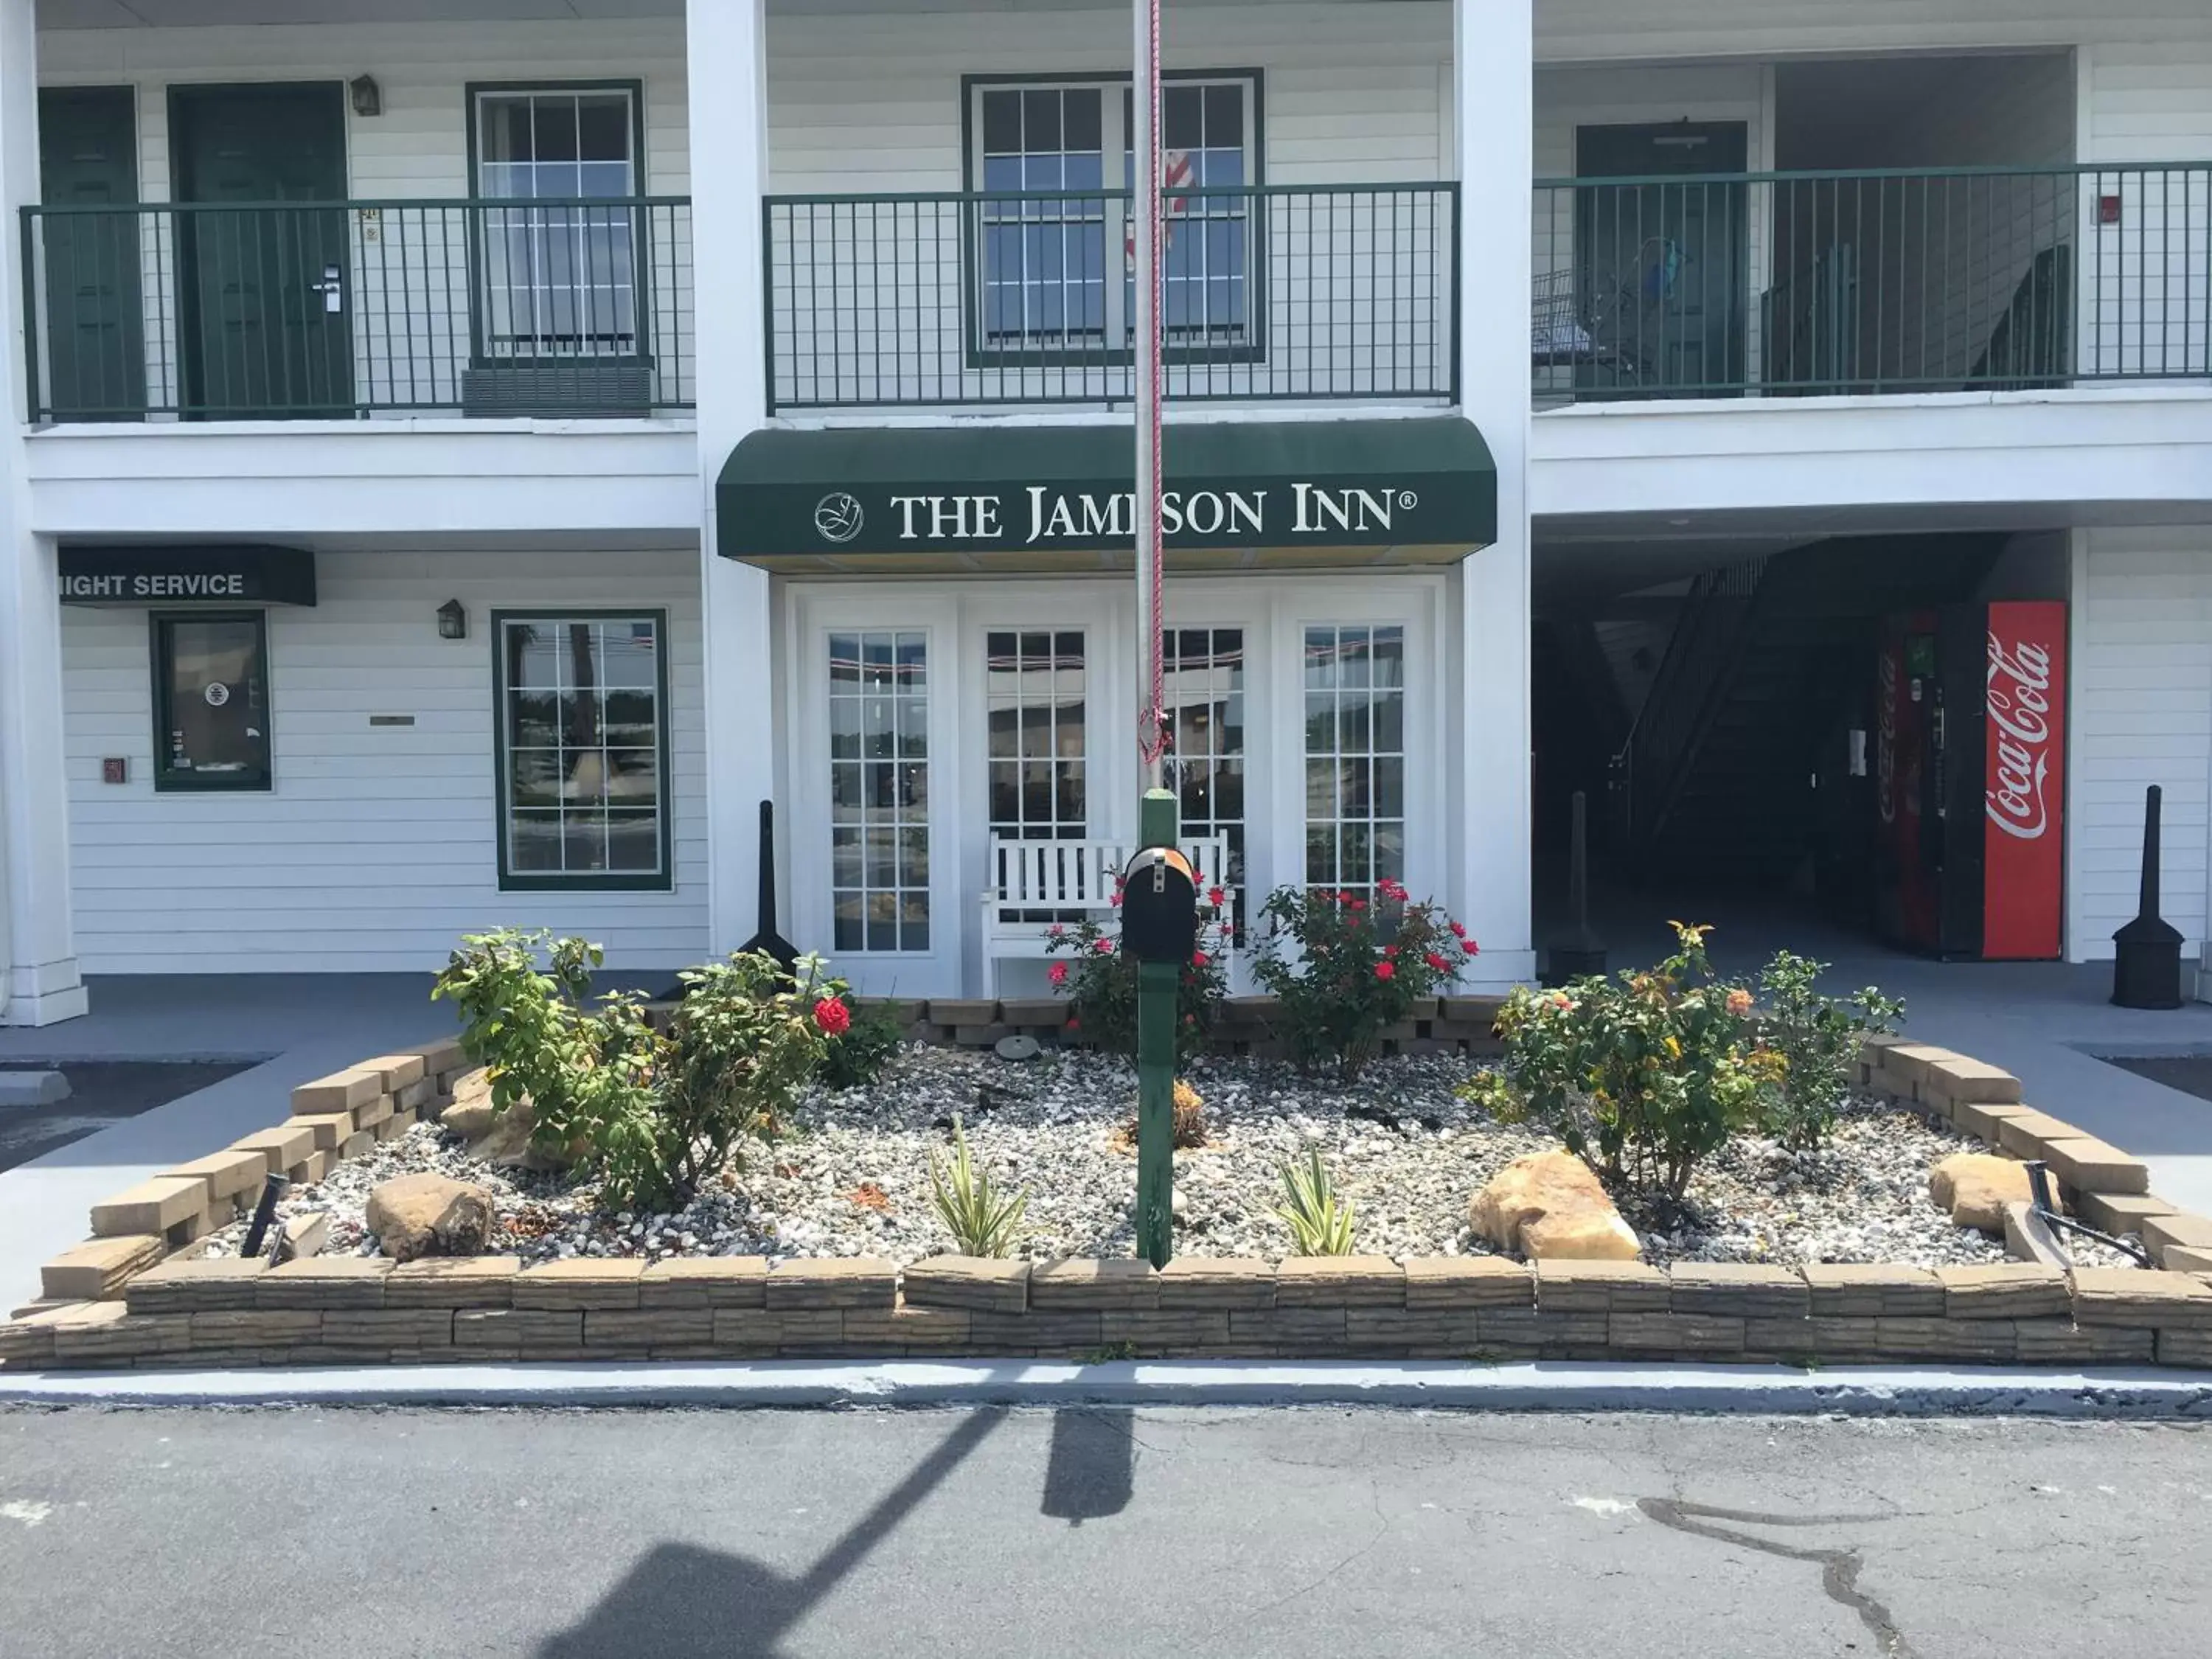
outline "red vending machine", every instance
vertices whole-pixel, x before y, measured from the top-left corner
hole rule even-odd
[[[1881,931],[1891,942],[1948,958],[2049,959],[2060,956],[2063,884],[2066,606],[2063,601],[2004,601],[1911,613],[1886,622],[1877,660],[1875,773],[1876,916]]]

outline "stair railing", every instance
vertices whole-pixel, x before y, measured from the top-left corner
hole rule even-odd
[[[1649,846],[1680,794],[1689,763],[1727,691],[1751,630],[1759,587],[1769,560],[1764,556],[1702,573],[1692,583],[1653,683],[1607,772],[1617,843],[1635,856]]]

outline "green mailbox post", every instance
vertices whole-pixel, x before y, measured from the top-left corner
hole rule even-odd
[[[1175,1076],[1178,984],[1196,943],[1196,887],[1190,866],[1177,848],[1179,831],[1177,799],[1165,789],[1152,788],[1142,797],[1139,822],[1140,848],[1125,872],[1122,895],[1122,948],[1136,961],[1138,975],[1138,1172],[1136,1227],[1139,1254],[1159,1267],[1167,1265],[1172,1249],[1172,1100]]]

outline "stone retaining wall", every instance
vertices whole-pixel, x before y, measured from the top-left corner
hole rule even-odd
[[[120,1300],[72,1304],[0,1328],[0,1352],[10,1367],[188,1367],[537,1360],[981,1357],[1508,1359],[1511,1358],[2103,1364],[2212,1365],[2212,1281],[2199,1274],[2117,1269],[2056,1270],[2022,1262],[1929,1270],[1875,1267],[1647,1266],[1465,1258],[1295,1258],[1284,1262],[1185,1257],[1162,1271],[1128,1259],[1014,1262],[936,1257],[904,1273],[880,1259],[563,1260],[523,1269],[514,1257],[416,1261],[312,1257],[276,1267],[234,1259],[172,1261],[130,1279]]]
[[[317,1255],[320,1230],[307,1218],[289,1227],[296,1259],[279,1265],[202,1255],[207,1234],[249,1208],[268,1171],[308,1181],[445,1106],[468,1062],[453,1038],[379,1057],[295,1090],[289,1120],[94,1206],[92,1239],[46,1265],[42,1298],[0,1327],[0,1364],[14,1369],[606,1359],[1000,1356],[1302,1358],[1601,1358],[1825,1364],[1908,1362],[2212,1366],[2212,1224],[2151,1195],[2142,1162],[2022,1102],[2017,1078],[1950,1050],[1884,1037],[1862,1050],[1860,1083],[2014,1154],[2047,1160],[2073,1212],[2105,1231],[2141,1234],[2160,1265],[2157,1270],[2062,1268],[2032,1261],[1950,1268],[1519,1262],[1496,1257],[1180,1259],[1162,1272],[1129,1259],[1030,1262],[934,1257],[903,1270],[879,1259],[567,1260],[523,1268],[516,1257],[391,1261]],[[908,1004],[941,1041],[982,1042],[1026,1027],[1027,1003]],[[1475,1000],[1448,999],[1407,1042],[1462,1043]]]

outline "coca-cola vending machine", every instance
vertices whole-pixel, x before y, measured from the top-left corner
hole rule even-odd
[[[1875,771],[1876,922],[1889,941],[1948,958],[2051,959],[2061,955],[2066,605],[2059,601],[2000,601],[1894,616],[1885,623],[1876,664]]]

